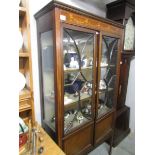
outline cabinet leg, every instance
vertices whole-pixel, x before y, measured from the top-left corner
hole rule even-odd
[[[109,151],[109,155],[112,155],[112,149],[113,139],[113,135],[110,139],[110,146]]]

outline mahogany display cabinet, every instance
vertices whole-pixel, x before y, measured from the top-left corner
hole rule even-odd
[[[86,154],[100,144],[109,139],[112,145],[117,98],[120,67],[120,54],[122,49],[124,28],[123,25],[99,17],[81,10],[74,8],[56,1],[50,3],[35,14],[37,25],[38,44],[39,54],[40,89],[42,125],[46,131],[57,143],[64,151],[68,155],[79,155]],[[111,148],[110,146],[109,155],[111,152]]]

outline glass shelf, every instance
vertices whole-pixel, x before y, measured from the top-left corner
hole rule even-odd
[[[65,68],[64,71],[66,73],[79,71],[81,69],[77,68]],[[92,66],[88,67],[82,67],[81,70],[92,70]]]
[[[70,114],[69,117],[64,119],[64,130],[65,134],[66,134],[72,131],[72,130],[77,128],[78,127],[83,125],[84,124],[89,122],[90,120],[83,116],[83,117],[82,121],[78,120],[77,119],[74,114]],[[77,115],[82,116],[82,115],[79,111]],[[69,122],[74,122],[72,124]]]
[[[64,103],[65,107],[66,105],[74,103],[79,101],[78,97],[79,98],[77,95],[75,98],[75,96],[71,94],[67,94],[66,96],[68,96],[66,100],[65,97],[64,98]],[[91,95],[89,95],[85,93],[80,93],[80,99],[83,100],[91,97],[89,96]],[[67,101],[68,98],[70,100]]]
[[[70,95],[69,94],[67,95],[69,96],[66,100],[64,96],[64,105],[65,111],[71,109],[76,109],[77,107],[77,102],[79,102],[79,97],[80,96],[74,97],[74,95]],[[91,99],[91,96],[87,94],[83,93],[81,93],[80,99],[80,103],[83,107],[85,103],[86,105],[85,101],[84,103],[83,101]]]
[[[108,64],[103,64],[105,65],[100,65],[100,68],[113,67],[114,67],[117,66],[112,64],[108,66]]]
[[[113,88],[109,88],[107,89],[99,89],[99,93],[102,94],[100,93],[105,93],[107,91],[109,92],[115,89]]]

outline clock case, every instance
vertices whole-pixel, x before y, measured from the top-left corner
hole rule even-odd
[[[128,80],[130,65],[130,61],[134,58],[135,54],[135,46],[133,50],[123,50],[121,54],[120,69],[119,89],[117,100],[117,107],[116,116],[115,129],[114,134],[113,147],[116,147],[130,132],[129,124],[130,116],[130,107],[129,107],[125,105],[127,89],[128,84]],[[108,18],[124,25],[125,26],[126,25],[129,18],[131,17],[134,25],[135,25],[135,1],[133,0],[119,0],[108,4],[107,7],[107,18]],[[124,39],[125,37],[125,30],[124,32]]]

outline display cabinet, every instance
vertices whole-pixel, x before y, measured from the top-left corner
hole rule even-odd
[[[54,1],[50,3],[35,14],[37,24],[38,46],[39,52],[40,88],[42,120],[42,125],[46,131],[58,144],[64,151],[68,155],[83,154],[87,153],[101,143],[109,139],[112,144],[113,131],[113,127],[115,119],[115,114],[119,75],[120,64],[119,63],[123,40],[122,35],[124,30],[122,25],[109,20],[103,19],[89,13],[77,9],[62,3]],[[111,153],[111,148],[108,152]]]
[[[30,30],[29,15],[29,11],[28,0],[20,0],[19,3],[19,34],[18,43],[22,43],[20,44],[19,53],[19,81],[18,86],[20,86],[19,95],[19,116],[24,120],[26,124],[28,124],[29,120],[33,123],[35,122],[34,114],[34,110],[33,91],[32,70],[31,50],[30,37]]]

